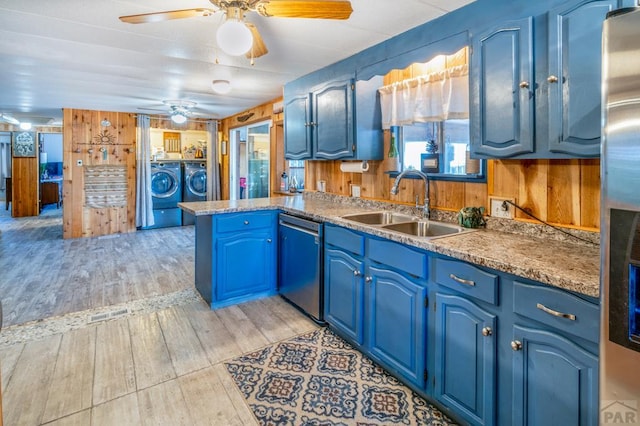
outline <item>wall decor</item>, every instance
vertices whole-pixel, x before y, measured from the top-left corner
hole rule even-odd
[[[36,157],[36,132],[12,132],[12,145],[13,157]]]

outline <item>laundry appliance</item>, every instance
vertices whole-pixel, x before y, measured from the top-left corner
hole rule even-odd
[[[178,203],[182,201],[182,178],[181,165],[180,161],[169,161],[165,162],[151,162],[151,186],[154,220],[155,224],[144,229],[158,228],[176,226],[182,226],[182,215],[181,211],[178,207]]]
[[[196,161],[183,161],[184,178],[183,181],[183,202],[206,201],[207,197],[207,164],[201,160]],[[195,216],[183,210],[182,215],[182,225],[191,225],[195,224]]]

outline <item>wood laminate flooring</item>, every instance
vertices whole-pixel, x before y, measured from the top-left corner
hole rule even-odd
[[[243,397],[226,371],[222,362],[281,340],[315,329],[317,325],[277,296],[213,311],[202,300],[149,313],[89,324],[85,327],[35,340],[0,348],[2,376],[4,425],[119,425],[256,425],[256,421]],[[270,321],[261,321],[267,311]],[[242,322],[243,328],[235,327],[236,322]]]
[[[193,288],[195,233],[194,226],[165,228],[92,238],[62,240],[62,209],[56,209],[54,205],[45,207],[40,217],[11,218],[9,211],[0,211],[0,297],[3,308],[4,327],[50,317],[112,305]]]

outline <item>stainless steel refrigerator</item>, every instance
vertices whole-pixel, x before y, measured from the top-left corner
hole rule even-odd
[[[600,365],[600,424],[640,424],[640,8],[628,8],[610,13],[603,26],[603,91],[602,114],[603,122],[601,166],[602,193],[601,214],[601,296]]]

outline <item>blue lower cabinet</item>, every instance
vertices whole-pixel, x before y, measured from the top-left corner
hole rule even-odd
[[[425,318],[426,306],[426,286],[418,284],[402,275],[393,271],[378,268],[373,266],[368,268],[368,275],[364,278],[368,284],[368,308],[369,316],[367,325],[368,347],[372,355],[402,376],[422,389],[425,383],[426,325]]]
[[[325,320],[355,344],[360,345],[364,342],[364,318],[363,314],[364,300],[363,281],[364,271],[364,264],[362,260],[344,251],[328,247],[325,251]]]
[[[462,418],[474,425],[495,425],[496,411],[496,316],[462,297],[437,293],[435,306],[435,380],[434,397],[443,404],[451,408]]]
[[[551,331],[530,328],[514,325],[511,345],[513,350],[513,391],[512,395],[513,409],[513,425],[544,426],[557,425],[596,426],[598,422],[598,356],[567,339]]]

